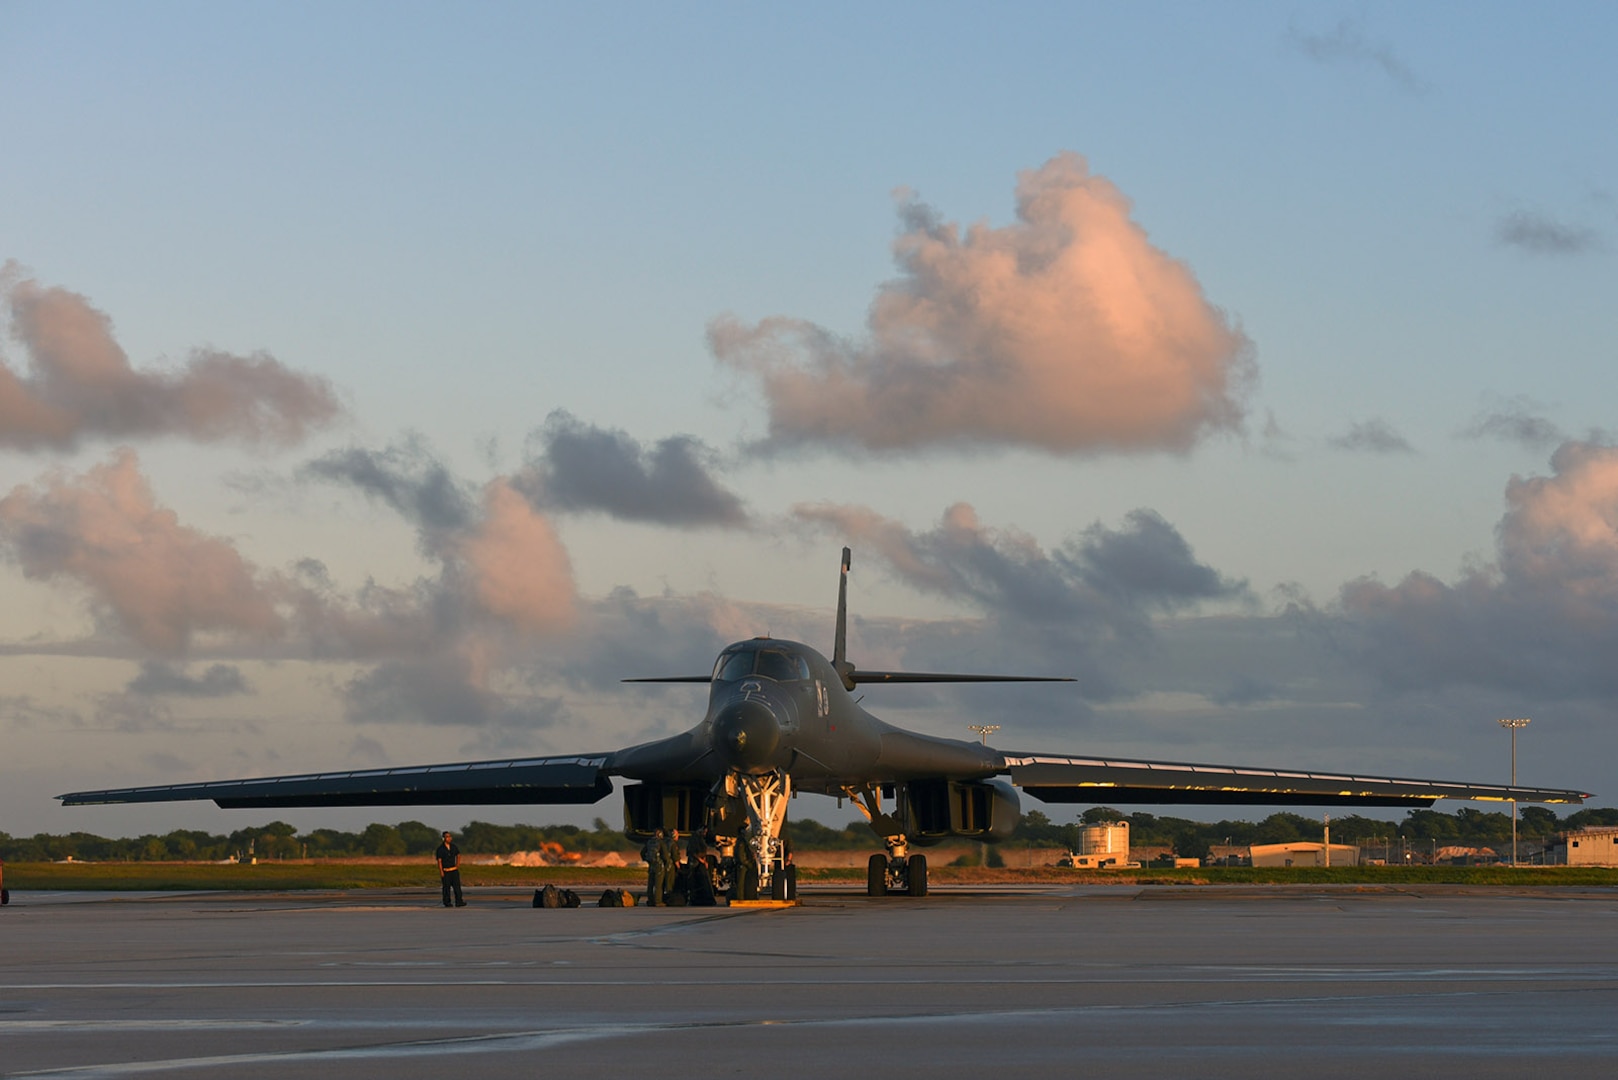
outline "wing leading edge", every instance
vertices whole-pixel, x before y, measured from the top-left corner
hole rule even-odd
[[[590,804],[611,793],[612,785],[605,770],[606,756],[582,757],[575,756],[500,760],[364,770],[77,792],[58,796],[64,805],[209,800],[224,808],[270,808],[332,806],[548,804]]]
[[[1013,784],[1037,799],[1051,803],[1107,803],[1266,805],[1345,805],[1423,808],[1442,798],[1467,800],[1536,803],[1581,803],[1590,795],[1577,791],[1401,778],[1373,777],[1230,766],[1007,753],[1004,760]]]

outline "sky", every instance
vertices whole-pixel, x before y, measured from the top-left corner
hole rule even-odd
[[[1517,741],[1518,780],[1618,797],[1618,389],[1618,145],[1607,135],[1618,96],[1618,11],[1605,4],[1086,4],[556,5],[0,3],[0,598],[0,832],[232,830],[265,815],[198,804],[62,809],[52,796],[91,788],[613,748],[685,729],[701,718],[701,689],[622,685],[623,677],[704,673],[725,642],[767,633],[830,649],[839,548],[852,546],[850,656],[859,665],[1075,676],[1075,685],[871,688],[863,704],[893,723],[952,737],[993,722],[1000,748],[1501,782],[1512,767],[1502,717],[1531,717]],[[286,811],[301,828],[428,816],[435,822],[620,819],[614,800],[587,808]],[[848,814],[809,797],[793,813],[841,823]]]

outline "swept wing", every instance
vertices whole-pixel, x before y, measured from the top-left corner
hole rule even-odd
[[[1569,790],[1218,765],[1047,755],[1006,753],[1006,772],[1015,786],[1048,803],[1109,803],[1269,805],[1335,805],[1425,807],[1442,798],[1469,800],[1535,803],[1581,803],[1588,794]]]
[[[607,755],[588,757],[542,757],[291,775],[285,776],[77,792],[59,796],[64,805],[202,800],[211,800],[223,808],[268,808],[333,806],[466,805],[513,804],[594,804],[613,790],[604,769]]]

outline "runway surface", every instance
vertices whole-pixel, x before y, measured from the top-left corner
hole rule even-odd
[[[1534,1073],[1612,1076],[1618,1053],[1618,897],[1610,890],[1021,887],[938,891],[922,901],[810,890],[796,910],[531,908],[529,893],[473,889],[467,909],[443,910],[433,893],[95,895],[20,893],[0,913],[0,1076],[393,1077],[442,1076],[968,1076],[1221,1077],[1520,1077]]]

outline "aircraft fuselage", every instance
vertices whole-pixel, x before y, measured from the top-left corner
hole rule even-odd
[[[721,653],[713,672],[706,715],[699,725],[677,736],[628,748],[612,756],[611,770],[628,778],[714,782],[730,772],[745,775],[788,773],[797,789],[834,794],[851,785],[901,782],[918,777],[947,775],[963,778],[989,778],[1005,768],[1002,755],[977,743],[909,732],[886,723],[864,710],[848,691],[830,661],[814,649],[799,642],[762,638],[732,644]],[[683,755],[686,766],[669,767]]]

